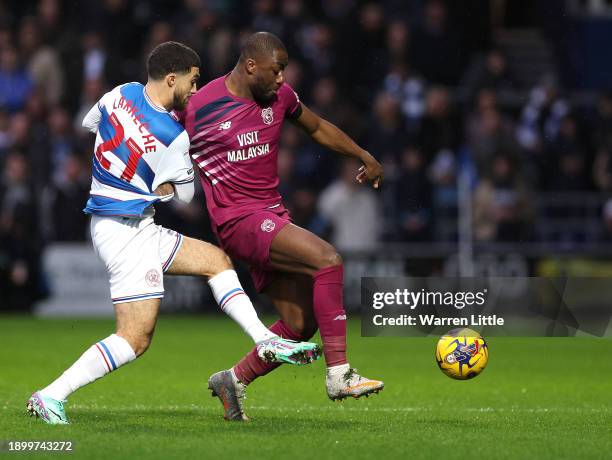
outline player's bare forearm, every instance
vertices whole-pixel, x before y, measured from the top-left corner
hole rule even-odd
[[[346,133],[336,126],[326,120],[321,119],[318,129],[311,134],[312,139],[321,145],[334,151],[341,154],[354,157],[364,162],[374,159],[368,152],[357,145]]]
[[[333,124],[319,117],[302,104],[302,112],[300,116],[296,121],[296,124],[309,134],[317,143],[338,153],[359,159],[364,165],[359,169],[356,180],[361,183],[365,180],[371,181],[374,187],[378,188],[384,177],[382,167],[378,161],[368,152],[355,143],[345,132]]]

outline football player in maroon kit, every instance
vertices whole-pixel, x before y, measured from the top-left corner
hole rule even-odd
[[[363,164],[355,175],[359,184],[368,181],[377,189],[383,179],[382,166],[372,155],[360,147],[340,129],[316,115],[303,105],[291,87],[284,82],[284,71],[288,63],[288,54],[281,40],[268,32],[257,32],[246,40],[235,68],[228,74],[209,82],[191,98],[185,111],[180,116],[191,139],[191,155],[198,168],[213,229],[222,248],[231,256],[249,264],[255,287],[268,295],[282,318],[269,328],[281,337],[294,340],[308,340],[319,328],[327,366],[326,387],[328,396],[333,400],[366,395],[380,391],[384,385],[382,381],[365,378],[349,366],[346,355],[346,315],[343,305],[343,270],[342,259],[333,246],[312,233],[293,224],[278,191],[277,155],[283,122],[287,119],[304,130],[317,143],[336,152],[359,159]],[[208,386],[223,402],[226,420],[247,420],[242,404],[247,384],[277,368],[277,364],[263,363],[254,349],[232,368],[212,375]]]

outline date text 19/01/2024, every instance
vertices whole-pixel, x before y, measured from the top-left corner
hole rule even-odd
[[[504,318],[493,315],[470,315],[470,317],[451,318],[445,317],[437,317],[434,315],[408,315],[404,314],[399,316],[387,317],[380,315],[374,315],[372,321],[375,326],[504,326]]]

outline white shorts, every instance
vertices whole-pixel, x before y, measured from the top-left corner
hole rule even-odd
[[[183,235],[154,223],[152,217],[142,219],[118,217],[92,216],[90,227],[94,249],[106,266],[109,274],[111,296],[113,304],[131,302],[154,298],[164,298],[163,274],[172,263],[183,241]]]

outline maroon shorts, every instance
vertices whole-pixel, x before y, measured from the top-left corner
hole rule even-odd
[[[270,259],[270,247],[273,239],[280,230],[291,221],[289,213],[282,205],[276,208],[256,211],[243,217],[229,221],[215,229],[220,245],[232,258],[248,263],[255,288],[260,292],[273,280],[273,271]]]

